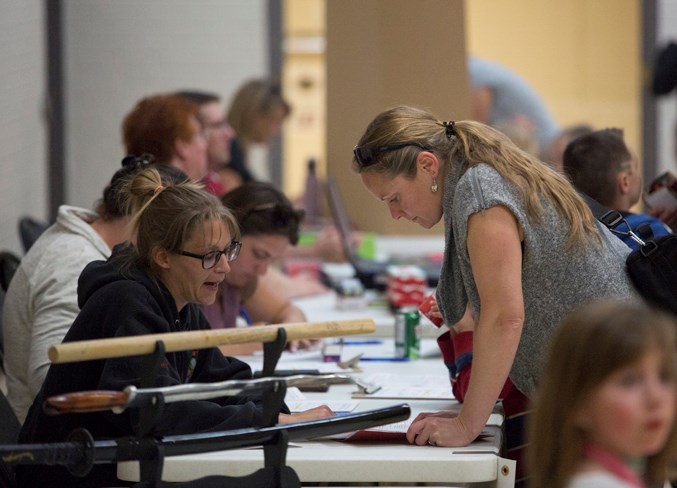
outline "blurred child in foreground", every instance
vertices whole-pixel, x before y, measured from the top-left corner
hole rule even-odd
[[[663,486],[667,477],[669,462],[674,461],[676,432],[674,423],[677,388],[677,366],[675,320],[638,304],[611,302],[599,302],[578,310],[563,320],[553,339],[544,372],[541,378],[530,428],[529,469],[532,487],[567,488],[613,488]]]

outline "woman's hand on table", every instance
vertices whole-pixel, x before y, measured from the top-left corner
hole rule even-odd
[[[483,425],[478,429],[474,429],[466,423],[462,417],[455,413],[443,412],[436,413],[423,413],[419,414],[409,428],[406,435],[407,439],[411,444],[422,445],[430,445],[442,447],[461,447],[466,446],[473,442],[481,432]]]
[[[331,417],[335,416],[334,412],[326,405],[322,405],[317,407],[297,413],[291,414],[279,414],[278,421],[279,424],[284,424],[307,421]]]

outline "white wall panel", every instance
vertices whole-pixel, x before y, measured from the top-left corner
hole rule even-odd
[[[141,97],[155,93],[185,88],[205,89],[220,94],[226,104],[240,83],[250,77],[267,75],[267,12],[265,0],[65,0],[64,24],[66,107],[66,159],[67,199],[69,203],[90,208],[124,156],[120,127],[122,119]]]
[[[677,89],[673,89],[670,94],[657,99],[657,160],[656,165],[658,173],[669,170],[677,174],[677,142],[675,134],[675,128],[677,124]],[[658,0],[658,15],[656,31],[658,48],[665,46],[670,41],[677,42],[677,0]]]
[[[46,125],[44,121],[45,79],[45,54],[43,2],[39,0],[26,0],[19,2],[7,0],[0,0],[0,141],[0,249],[8,249],[19,254],[21,248],[17,230],[17,223],[20,216],[26,214],[42,219],[47,217]]]

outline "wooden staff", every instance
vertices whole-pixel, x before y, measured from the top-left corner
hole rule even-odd
[[[273,342],[277,337],[278,328],[285,328],[287,340],[294,340],[373,333],[376,329],[372,318],[308,323],[308,322],[239,328],[166,333],[72,342],[59,344],[49,348],[48,355],[52,363],[62,363],[151,354],[155,351],[156,341],[162,341],[167,352],[207,348],[227,344],[238,344],[254,342]]]

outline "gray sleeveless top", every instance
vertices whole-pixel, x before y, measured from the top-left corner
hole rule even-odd
[[[625,260],[630,249],[599,223],[598,227],[604,243],[601,247],[593,237],[582,252],[578,249],[568,250],[566,246],[569,224],[548,201],[542,198],[543,211],[541,223],[529,221],[517,189],[491,166],[480,164],[463,172],[455,166],[446,177],[443,198],[445,233],[445,257],[437,292],[437,299],[446,323],[453,324],[460,319],[469,300],[478,317],[482,314],[479,297],[472,274],[469,256],[466,246],[468,217],[472,214],[501,204],[512,212],[523,232],[524,238],[523,245],[522,282],[525,312],[523,331],[510,374],[511,381],[526,395],[532,397],[553,330],[563,317],[577,306],[596,299],[608,298],[635,299],[636,295],[625,271]]]

